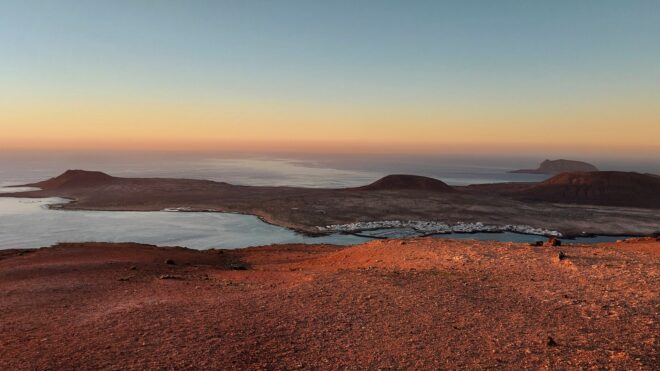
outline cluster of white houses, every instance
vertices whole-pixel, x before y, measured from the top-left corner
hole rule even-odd
[[[487,225],[481,222],[469,223],[460,222],[454,225],[432,221],[408,221],[390,220],[386,221],[354,222],[354,223],[329,225],[322,227],[316,227],[323,232],[356,232],[380,229],[386,229],[405,228],[412,229],[424,235],[435,234],[458,233],[497,232],[511,232],[535,235],[562,237],[561,232],[524,225]]]

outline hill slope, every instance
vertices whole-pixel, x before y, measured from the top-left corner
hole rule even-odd
[[[577,172],[559,174],[545,181],[516,192],[518,197],[525,200],[549,202],[572,203],[617,206],[625,206],[651,208],[660,208],[660,176],[630,172],[605,171],[607,172]]]
[[[28,185],[31,186],[38,187],[47,190],[52,189],[75,188],[79,188],[99,185],[113,182],[116,178],[113,177],[105,173],[97,171],[75,170],[67,170],[66,172],[56,177],[40,182]]]
[[[364,190],[400,190],[404,189],[409,190],[422,190],[433,191],[452,192],[456,191],[452,187],[437,179],[423,176],[395,174],[386,176],[368,185],[357,188]]]
[[[200,251],[132,244],[64,244],[41,250],[7,251],[0,259],[0,293],[2,299],[0,342],[0,370],[44,369],[386,369],[566,369],[594,369],[655,370],[658,364],[657,288],[660,284],[660,243],[653,240],[616,244],[562,247],[565,257],[559,261],[557,248],[478,241],[458,241],[430,238],[422,239],[377,241],[350,247],[323,245],[278,245],[244,249]]]

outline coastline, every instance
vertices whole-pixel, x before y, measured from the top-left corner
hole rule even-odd
[[[186,207],[176,207],[159,210],[155,209],[109,209],[103,208],[95,209],[70,207],[76,203],[76,198],[58,197],[69,201],[69,202],[47,205],[48,208],[66,211],[105,211],[130,212],[134,211],[147,212],[209,212],[255,216],[261,221],[267,224],[288,229],[304,236],[313,237],[328,236],[335,232],[352,234],[360,237],[379,238],[374,236],[362,235],[361,232],[377,229],[398,227],[383,227],[391,223],[403,226],[409,223],[424,223],[438,226],[441,231],[431,230],[421,233],[415,237],[423,237],[454,233],[468,234],[481,233],[496,233],[511,232],[519,234],[543,237],[560,237],[564,239],[586,238],[600,236],[614,236],[627,238],[660,236],[660,229],[646,233],[624,233],[615,231],[607,232],[563,232],[542,227],[534,227],[527,225],[486,225],[481,222],[467,223],[457,222],[453,227],[446,223],[429,220],[409,221],[376,221],[355,222],[338,225],[322,226],[302,226],[279,222],[268,216],[255,213],[235,211],[225,211],[218,209],[194,209]],[[1,193],[0,197],[12,197]],[[575,207],[575,205],[561,205],[565,207]],[[600,207],[596,205],[586,205],[586,207]],[[339,227],[340,229],[334,229],[331,227]],[[346,229],[340,228],[346,225]]]
[[[304,237],[331,237],[341,234],[370,239],[387,239],[429,237],[468,239],[470,235],[478,235],[477,240],[531,242],[538,241],[528,237],[535,236],[539,238],[560,237],[567,243],[596,243],[615,240],[606,238],[608,234],[600,234],[591,236],[579,235],[574,236],[562,234],[558,232],[517,225],[487,225],[483,223],[459,223],[452,225],[435,221],[383,221],[361,222],[321,227],[316,227],[316,233],[311,233],[294,229],[271,223],[264,218],[253,214],[235,212],[225,212],[215,209],[172,208],[159,211],[146,211],[150,212],[158,212],[199,214],[213,213],[235,215],[244,215],[254,217],[262,223],[282,228]],[[74,200],[61,198],[57,201],[40,207],[60,211],[77,211],[74,209],[61,207],[73,203]],[[639,237],[645,237],[642,235],[631,235],[609,234],[620,239]],[[141,243],[162,243],[162,241],[146,239],[137,239]],[[61,241],[85,241],[78,238],[58,240]],[[510,237],[498,237],[500,234],[511,233]],[[102,239],[98,241],[117,241],[116,237],[108,240]],[[235,246],[240,247],[252,246],[252,244]],[[319,243],[312,240],[307,243]],[[98,211],[85,209],[84,211]],[[24,245],[24,247],[37,247]],[[125,212],[137,212],[131,210]],[[332,241],[327,239],[323,242]]]
[[[422,177],[388,176],[366,187],[330,189],[324,188],[237,186],[222,182],[186,179],[150,178],[116,178],[103,173],[76,170],[31,186],[43,186],[40,190],[12,193],[1,193],[0,197],[23,197],[30,198],[61,197],[70,201],[48,207],[59,210],[207,212],[232,213],[255,216],[266,223],[286,228],[306,236],[323,236],[334,230],[324,230],[329,226],[357,233],[373,228],[360,224],[415,221],[434,224],[433,228],[420,230],[421,234],[461,232],[472,233],[505,231],[548,236],[579,237],[593,235],[650,236],[660,231],[660,209],[582,204],[569,204],[542,202],[524,202],[507,196],[501,188],[522,189],[523,185],[491,184],[452,188],[437,180]]]

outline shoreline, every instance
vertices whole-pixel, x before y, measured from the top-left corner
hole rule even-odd
[[[62,211],[86,211],[109,212],[149,212],[212,213],[231,214],[253,216],[267,224],[288,229],[303,236],[312,237],[331,236],[333,231],[323,231],[323,226],[300,226],[274,221],[269,217],[255,213],[235,211],[236,210],[226,211],[218,209],[195,209],[181,210],[177,207],[164,209],[124,208],[100,208],[76,207],[78,201],[75,197],[55,196],[23,195],[21,191],[20,195],[9,193],[0,194],[0,197],[33,199],[58,198],[69,201],[46,205],[47,209]],[[601,236],[650,237],[660,235],[660,229],[646,233],[637,233],[603,232],[594,233],[590,232],[564,232],[526,225],[484,225],[485,229],[478,229],[463,231],[454,230],[443,232],[432,232],[421,234],[418,237],[456,233],[463,234],[488,233],[501,233],[508,232],[525,235],[544,237],[559,237],[565,239],[585,238]],[[378,238],[373,236],[358,234],[366,231],[380,229],[388,229],[382,227],[358,228],[350,230],[337,230],[333,232],[343,232],[361,237]],[[545,230],[550,233],[529,233],[506,229],[507,226]],[[345,225],[365,223],[366,224],[386,222],[392,221],[374,221],[346,223]],[[435,223],[452,227],[445,223],[429,220],[420,220],[414,222]],[[484,224],[480,222],[464,223],[457,222],[455,226],[467,224]],[[576,205],[561,205],[567,207],[576,207]],[[587,207],[599,207],[595,205],[583,205]],[[396,222],[405,223],[410,221],[394,221]]]
[[[109,212],[158,212],[181,213],[214,213],[252,216],[264,223],[286,229],[305,237],[316,237],[331,236],[337,233],[372,239],[390,239],[440,236],[454,234],[466,235],[483,233],[490,234],[512,233],[525,236],[537,236],[541,238],[555,237],[570,241],[579,238],[605,237],[609,236],[622,238],[651,237],[660,233],[656,232],[648,235],[639,235],[610,233],[565,235],[557,231],[552,231],[542,228],[535,228],[523,225],[487,225],[481,222],[471,223],[458,223],[454,225],[450,225],[441,222],[420,220],[412,221],[374,221],[350,223],[342,225],[316,226],[318,231],[315,232],[293,228],[273,223],[259,215],[234,211],[225,211],[214,209],[193,209],[185,207],[178,207],[159,210],[105,210],[68,208],[63,206],[75,204],[76,200],[72,198],[57,197],[67,202],[61,202],[44,205],[44,208],[61,211],[86,211]],[[386,237],[362,233],[377,230],[389,230],[406,229],[411,227],[418,235]],[[600,242],[581,242],[591,244]],[[25,198],[37,200],[39,198]],[[484,241],[492,241],[485,239],[480,239]]]
[[[191,179],[147,178],[118,178],[103,173],[75,170],[41,183],[30,184],[30,186],[40,186],[42,190],[13,193],[4,193],[0,196],[33,198],[56,197],[66,198],[70,202],[49,206],[59,210],[204,212],[234,213],[255,216],[266,223],[286,228],[307,236],[328,235],[322,228],[360,223],[423,221],[418,223],[435,224],[428,228],[416,228],[424,234],[442,232],[492,232],[501,230],[536,235],[574,237],[597,235],[645,236],[660,232],[660,209],[586,204],[521,201],[513,196],[515,191],[529,186],[498,184],[461,187],[451,187],[436,179],[404,175],[388,176],[367,186],[335,189],[255,186],[237,186],[222,182]],[[354,227],[348,228],[352,233],[372,228]],[[462,224],[471,226],[466,230]]]
[[[387,229],[382,227],[364,228],[359,228],[350,230],[322,231],[328,227],[314,226],[319,230],[317,231],[286,226],[272,222],[260,215],[235,211],[225,211],[214,209],[206,209],[196,210],[185,208],[172,208],[160,210],[115,210],[93,209],[82,209],[57,207],[60,205],[70,205],[76,202],[76,200],[63,197],[59,197],[70,201],[65,203],[49,204],[46,208],[65,211],[105,211],[110,212],[114,211],[121,212],[175,212],[190,213],[203,212],[231,214],[253,216],[267,224],[288,229],[303,236],[312,237],[330,236],[334,233],[342,233],[354,235],[360,237],[379,239],[391,239],[391,238],[360,234],[362,232],[380,229]],[[569,240],[574,240],[577,238],[589,238],[601,236],[607,236],[628,238],[653,237],[660,235],[660,230],[647,234],[594,233],[564,234],[558,231],[550,231],[546,234],[528,233],[506,229],[507,225],[502,226],[484,225],[480,222],[474,223],[458,223],[457,225],[469,224],[482,225],[484,229],[475,228],[474,230],[464,231],[455,230],[443,232],[433,232],[423,233],[412,237],[427,237],[454,233],[463,234],[491,233],[496,234],[508,232],[523,235],[545,237],[556,237]],[[413,222],[430,223],[451,227],[445,223],[433,221],[394,221],[401,223]],[[358,224],[385,223],[393,221],[368,221],[369,222],[356,222],[347,224]],[[536,228],[529,226],[520,225],[511,227],[529,228],[545,230],[545,228]],[[398,227],[391,227],[392,230]],[[0,197],[4,197],[1,193]]]

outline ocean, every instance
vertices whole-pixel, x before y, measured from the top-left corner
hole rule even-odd
[[[165,177],[206,179],[244,185],[294,186],[331,188],[365,185],[389,174],[402,173],[432,176],[452,185],[462,185],[483,183],[541,181],[547,176],[530,174],[512,174],[507,171],[523,167],[534,167],[533,160],[515,160],[497,159],[382,156],[276,156],[224,154],[171,154],[135,153],[104,155],[94,154],[64,154],[50,155],[22,153],[0,156],[0,187],[35,182],[56,176],[68,169],[100,170],[115,176],[132,177]],[[320,237],[303,236],[287,229],[267,224],[253,216],[245,215],[212,213],[124,212],[66,211],[47,209],[46,205],[62,201],[55,199],[30,200],[26,199],[0,198],[0,248],[31,248],[51,245],[58,242],[100,241],[105,242],[136,242],[163,245],[177,245],[200,249],[216,247],[233,248],[278,243],[322,243],[351,244],[367,241],[373,238],[342,234]],[[497,234],[480,233],[443,235],[438,237],[467,238],[522,242],[538,240],[538,236],[504,233]],[[579,242],[602,242],[619,238],[602,236],[583,240]],[[398,237],[410,235],[408,231],[386,231],[385,236]]]

